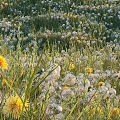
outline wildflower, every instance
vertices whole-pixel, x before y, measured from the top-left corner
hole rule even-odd
[[[46,77],[46,80],[49,80],[50,81],[50,80],[53,81],[53,80],[56,80],[60,78],[60,71],[61,71],[61,67],[56,64],[55,64],[52,66],[49,67],[48,69],[46,70],[46,72],[44,72],[43,74],[41,74],[41,78],[43,78],[44,76],[49,75]],[[50,74],[50,72],[52,73]],[[53,71],[52,70],[53,70]],[[52,71],[52,72],[51,71]]]
[[[3,113],[7,116],[11,115],[12,117],[17,119],[18,118],[19,118],[22,112],[23,107],[23,103],[19,97],[17,96],[10,96],[6,101],[5,105],[3,107]],[[25,107],[28,107],[28,103],[25,103]],[[25,112],[25,109],[24,110]]]
[[[82,21],[80,21],[80,24],[82,24]]]
[[[114,88],[110,88],[109,91],[109,97],[115,97],[116,95],[116,90]]]
[[[101,81],[101,82],[98,83],[98,87],[99,86],[105,85],[105,83]]]
[[[100,43],[102,43],[102,40],[99,40]]]
[[[103,98],[101,99],[106,99],[109,95],[109,89],[105,86],[103,85],[98,88],[98,89],[100,96],[101,97]]]
[[[2,2],[2,6],[3,5],[6,3]]]
[[[8,6],[8,3],[5,3],[5,6]]]
[[[105,49],[100,49],[100,52],[103,52],[104,50]]]
[[[69,88],[69,86],[65,86],[64,85],[63,90],[68,90]]]
[[[14,24],[14,28],[15,27],[18,25]]]
[[[76,18],[79,16],[75,15],[72,17]]]
[[[68,75],[67,73],[63,79],[64,83],[62,84],[65,85],[69,86],[70,84],[70,86],[75,84],[76,82],[76,78],[72,73],[68,73]]]
[[[0,56],[0,67],[3,69],[7,69],[8,67],[7,63],[4,57]]]
[[[120,114],[120,109],[118,108],[113,108],[111,112],[111,118],[118,118]]]
[[[70,19],[73,15],[72,14],[68,14],[68,16]]]
[[[78,39],[77,42],[80,43],[82,42]]]
[[[35,36],[34,39],[35,40],[36,40]]]
[[[103,112],[100,107],[95,107],[97,108],[93,108],[90,112],[90,115],[99,114],[97,115],[102,115],[103,113]]]
[[[84,45],[86,42],[86,40],[83,40]]]
[[[86,70],[88,73],[92,73],[93,71],[93,69],[89,67],[87,67]]]
[[[62,107],[59,105],[55,104],[54,108],[55,106],[55,114],[60,114],[58,113],[62,112]]]
[[[71,70],[75,68],[74,64],[70,62],[69,69]]]
[[[70,39],[71,42],[72,38],[72,36]]]

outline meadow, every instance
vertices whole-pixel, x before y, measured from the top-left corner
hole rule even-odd
[[[120,1],[118,0],[44,0],[1,0],[0,3],[0,81],[0,120],[120,120]]]

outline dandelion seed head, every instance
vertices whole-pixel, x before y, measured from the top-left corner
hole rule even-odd
[[[19,97],[17,96],[10,96],[6,101],[5,105],[3,107],[3,112],[7,117],[11,115],[13,118],[19,118],[22,112],[23,107],[23,103]],[[28,105],[29,104],[25,103],[25,107],[28,107]]]

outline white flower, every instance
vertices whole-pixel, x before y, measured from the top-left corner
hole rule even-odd
[[[46,78],[46,80],[49,80],[49,81],[51,80],[51,81],[59,79],[60,76],[61,67],[56,64],[55,64],[49,67],[46,71],[41,75],[41,78],[45,77],[45,76],[47,76]],[[48,76],[47,76],[48,75]]]
[[[109,91],[109,96],[107,97],[115,97],[116,95],[116,90],[114,88],[110,88]]]
[[[98,90],[100,94],[100,96],[105,98],[108,97],[109,93],[109,91],[107,87],[103,85],[104,86],[100,86],[98,89]]]
[[[85,99],[88,103],[92,98],[94,94],[95,95],[96,90],[92,89],[88,92],[88,94]]]
[[[56,107],[56,111],[62,112],[62,107],[58,105]]]
[[[120,77],[120,73],[116,73],[112,75],[111,74],[111,78],[115,78]]]
[[[63,90],[61,94],[63,100],[64,100],[69,97],[74,95],[74,92],[70,89],[66,90]]]
[[[105,85],[109,90],[111,87],[112,86],[108,83],[106,83]]]
[[[76,77],[71,73],[70,73],[66,74],[66,75],[63,79],[63,84],[66,85],[74,85],[76,81]]]
[[[61,111],[62,113],[62,107],[59,105],[55,103],[51,103],[53,104],[48,105],[48,109],[46,110],[46,114],[50,115],[59,114]]]

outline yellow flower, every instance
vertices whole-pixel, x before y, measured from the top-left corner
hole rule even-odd
[[[102,40],[99,40],[100,43],[102,43]]]
[[[86,44],[86,40],[83,40],[83,43]]]
[[[80,21],[80,24],[82,24],[82,21]]]
[[[79,16],[75,15],[74,14],[74,18],[77,18]]]
[[[19,97],[17,96],[10,96],[6,101],[5,105],[3,107],[3,113],[7,116],[11,115],[12,117],[17,119],[18,118],[19,118],[22,112],[23,107],[23,103]],[[28,103],[26,101],[25,106],[26,107],[28,107]],[[25,109],[24,110],[25,112]]]
[[[35,40],[36,40],[35,36],[34,39]]]
[[[71,42],[72,38],[72,36],[70,39]]]
[[[14,24],[14,28],[15,27],[18,25]]]
[[[69,69],[71,70],[75,68],[74,64],[70,62]]]
[[[104,50],[105,49],[100,49],[100,52],[103,52]]]
[[[105,83],[101,81],[101,82],[98,83],[98,87],[99,86],[105,85]]]
[[[64,86],[63,89],[64,90],[68,90],[70,88],[68,86]]]
[[[77,42],[80,43],[82,42],[78,39]]]
[[[111,116],[112,118],[116,118],[120,116],[120,109],[118,108],[113,108],[111,112]]]
[[[72,14],[68,14],[68,17],[72,17],[73,15]]]
[[[93,69],[89,67],[87,67],[86,70],[88,73],[92,73],[93,71]]]
[[[103,113],[103,112],[100,107],[95,107],[97,108],[93,108],[90,112],[90,115],[99,114],[97,115],[102,115]]]
[[[8,67],[7,63],[4,57],[0,56],[0,67],[3,69],[7,69]]]
[[[85,8],[89,8],[89,6],[87,5],[85,5]]]
[[[4,5],[4,2],[2,2],[2,5]]]

